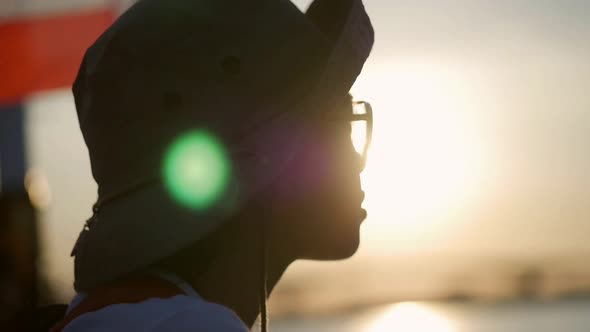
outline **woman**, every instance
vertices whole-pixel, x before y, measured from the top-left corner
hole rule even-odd
[[[353,104],[348,92],[368,56],[373,45],[373,30],[360,0],[316,0],[304,15],[288,0],[142,0],[130,8],[87,50],[73,89],[80,126],[89,151],[93,175],[99,187],[97,203],[74,248],[76,294],[64,319],[53,327],[52,331],[248,331],[261,313],[262,329],[266,330],[266,299],[289,265],[299,259],[335,260],[350,257],[358,247],[360,225],[367,213],[360,207],[364,196],[359,179],[370,139],[371,113],[368,103]],[[350,123],[357,120],[366,121],[368,133],[361,156],[356,152],[350,138]]]

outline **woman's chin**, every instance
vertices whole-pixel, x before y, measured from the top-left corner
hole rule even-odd
[[[358,250],[360,242],[360,237],[358,231],[344,236],[341,235],[337,237],[335,235],[319,244],[314,252],[310,252],[305,259],[318,260],[340,260],[347,259],[353,256]]]
[[[336,253],[332,259],[333,260],[338,260],[347,259],[355,255],[358,250],[359,246],[359,240],[357,236],[356,241],[352,241],[346,244]]]

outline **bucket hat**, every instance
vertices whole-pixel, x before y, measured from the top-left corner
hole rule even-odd
[[[148,266],[206,236],[217,229],[262,189],[277,178],[300,148],[296,120],[347,94],[359,74],[372,48],[374,39],[373,29],[361,0],[315,0],[304,14],[288,0],[141,0],[129,8],[102,34],[86,52],[73,86],[73,91],[80,127],[89,152],[93,176],[98,185],[98,200],[71,253],[75,258],[75,289],[85,291]],[[176,195],[170,183],[182,167],[182,151],[191,139],[211,155],[200,173],[202,188],[213,188],[213,199],[192,201]],[[173,161],[175,153],[181,156],[178,162]]]

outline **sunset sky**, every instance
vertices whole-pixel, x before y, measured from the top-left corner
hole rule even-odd
[[[370,0],[365,3],[376,29],[376,45],[365,71],[353,90],[356,96],[370,100],[375,108],[375,137],[368,168],[364,177],[370,218],[364,229],[364,253],[394,254],[404,251],[431,250],[481,252],[489,254],[508,254],[517,253],[539,255],[590,250],[587,236],[590,232],[590,98],[587,93],[590,81],[590,4],[586,1],[402,1]],[[295,1],[304,8],[310,1]]]
[[[376,44],[371,57],[353,90],[354,95],[373,104],[375,115],[374,142],[363,178],[369,217],[362,229],[362,244],[358,256],[348,264],[362,264],[363,260],[378,256],[401,257],[431,253],[434,259],[455,255],[541,258],[556,255],[584,255],[590,253],[590,143],[590,60],[590,1],[414,1],[366,0],[365,4],[375,26]],[[49,276],[58,285],[71,285],[72,271],[69,252],[95,198],[96,188],[91,178],[87,154],[78,128],[72,97],[67,89],[35,95],[29,100],[28,127],[29,158],[33,166],[47,176],[52,199],[42,213]],[[302,264],[294,269],[316,268],[316,264]],[[304,9],[310,1],[297,0],[296,5]]]

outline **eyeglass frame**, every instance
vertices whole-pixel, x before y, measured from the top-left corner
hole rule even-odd
[[[373,112],[372,107],[370,103],[366,101],[353,101],[352,104],[353,108],[353,112],[352,117],[350,120],[352,122],[361,121],[365,121],[367,126],[365,136],[365,142],[363,150],[361,154],[361,170],[364,170],[367,162],[368,156],[368,151],[370,147],[372,141],[373,123]],[[361,114],[354,114],[354,105],[363,105],[367,113]]]

